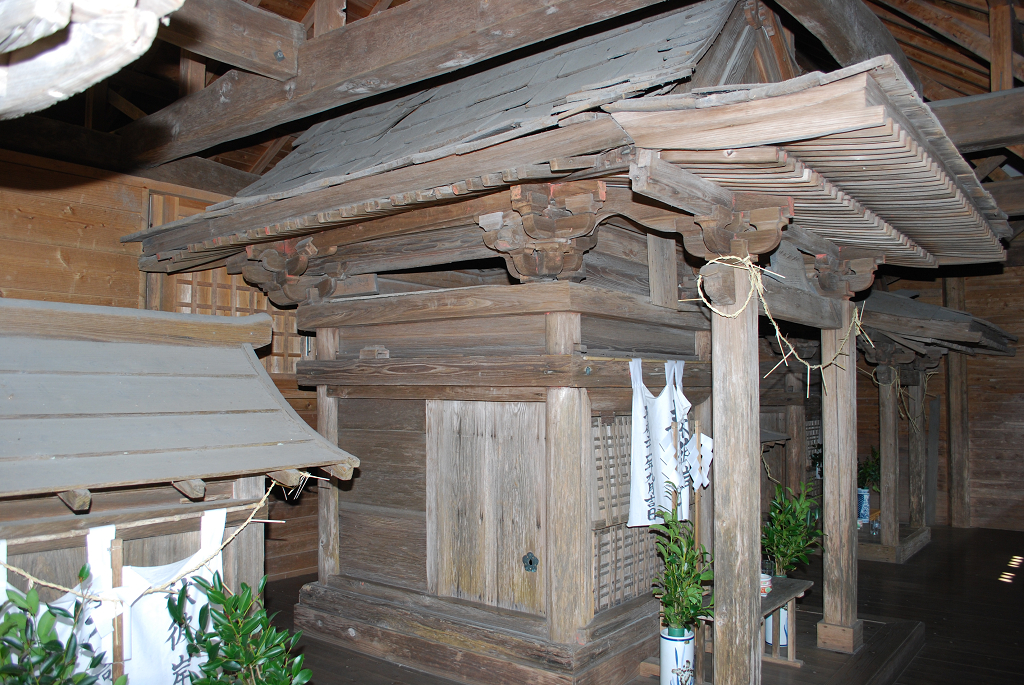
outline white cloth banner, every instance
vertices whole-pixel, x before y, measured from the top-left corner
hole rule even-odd
[[[221,547],[226,521],[226,509],[203,512],[201,523],[201,546],[197,553],[182,561],[155,567],[122,567],[122,587],[112,588],[111,543],[117,534],[113,525],[90,529],[86,539],[87,560],[91,574],[86,582],[75,587],[74,592],[101,597],[103,601],[83,600],[83,614],[76,636],[80,643],[88,642],[96,652],[106,652],[103,666],[95,673],[103,684],[112,682],[111,665],[113,650],[113,620],[118,614],[123,617],[125,671],[130,683],[150,685],[181,685],[189,683],[188,670],[198,670],[199,661],[187,655],[183,632],[172,620],[167,609],[167,594],[163,592],[143,595],[149,588],[161,586],[215,552],[215,556],[198,570],[186,576],[185,581],[200,577],[210,581],[216,571],[223,575]],[[198,612],[206,602],[205,595],[193,586],[188,593],[192,606],[186,613],[194,630],[198,626]],[[65,644],[72,631],[72,620],[58,617],[54,630]],[[50,604],[73,614],[78,596],[68,593]],[[0,592],[6,601],[6,569],[0,566]],[[0,560],[7,562],[6,540],[0,540]],[[178,580],[169,590],[177,594],[184,580]],[[81,656],[78,667],[85,668],[89,660]],[[40,614],[47,609],[41,605]]]
[[[681,519],[689,518],[690,489],[706,487],[712,458],[712,442],[710,437],[692,435],[689,426],[688,415],[691,405],[683,393],[684,361],[669,361],[665,363],[666,386],[658,396],[654,396],[643,383],[641,359],[632,359],[629,365],[633,392],[632,401],[630,510],[627,527],[644,526],[659,522],[657,511],[671,509],[670,485],[679,490],[678,507]]]
[[[188,657],[183,630],[173,623],[167,608],[167,594],[161,592],[142,596],[129,607],[131,631],[126,628],[125,670],[130,683],[152,685],[182,685],[190,682],[187,673],[191,670],[197,670],[201,660]],[[201,546],[196,554],[182,561],[155,567],[123,567],[123,579],[126,586],[160,587],[217,550],[222,542],[226,518],[226,510],[221,509],[203,513],[201,532]],[[188,595],[191,607],[185,612],[193,629],[197,629],[199,610],[207,603],[205,595],[194,586],[189,587]],[[211,560],[198,570],[186,576],[187,581],[199,577],[211,582],[215,571],[223,575],[222,555],[219,551]],[[177,594],[184,580],[178,580],[168,590]]]

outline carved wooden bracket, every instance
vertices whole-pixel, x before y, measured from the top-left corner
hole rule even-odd
[[[917,357],[915,352],[895,343],[875,340],[874,347],[861,341],[860,346],[868,362],[883,367],[894,367],[901,364],[911,364]],[[881,382],[886,382],[879,378]]]
[[[597,244],[594,232],[598,222],[597,217],[605,199],[603,182],[596,192],[565,194],[559,184],[526,184],[511,188],[511,210],[478,216],[478,223],[484,231],[483,240],[488,247],[502,253],[511,274],[522,281],[549,280],[579,280],[583,278],[583,254]]]
[[[811,276],[820,294],[827,297],[838,299],[846,299],[861,291],[871,287],[879,260],[871,257],[842,261],[828,254],[819,254],[815,256],[814,272]]]
[[[695,216],[694,220],[702,229],[701,236],[684,236],[684,245],[689,253],[709,260],[722,255],[745,256],[749,254],[753,257],[770,252],[778,246],[782,236],[782,228],[787,225],[792,217],[792,212],[786,207],[768,207],[737,212],[732,211],[721,205],[716,205],[710,215]],[[734,240],[741,240],[746,243],[745,254],[741,255],[733,253]]]

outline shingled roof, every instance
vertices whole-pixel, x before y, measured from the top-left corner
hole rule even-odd
[[[271,319],[265,314],[240,318],[191,315],[81,305],[0,299],[0,480],[0,498],[221,477],[235,477],[316,466],[341,466],[341,472],[359,464],[356,458],[333,445],[307,426],[279,393],[252,350],[271,342]]]
[[[480,148],[557,126],[568,117],[620,99],[654,91],[688,77],[720,31],[735,3],[731,0],[708,0],[695,5],[610,30],[470,75],[448,83],[356,111],[313,126],[295,142],[295,150],[258,181],[238,194],[243,197],[286,191],[303,186],[319,186]]]

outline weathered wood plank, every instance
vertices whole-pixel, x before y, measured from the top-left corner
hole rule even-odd
[[[296,373],[300,383],[336,385],[445,385],[458,386],[473,385],[503,387],[631,387],[627,363],[618,360],[590,359],[585,355],[521,355],[501,357],[432,357],[426,358],[340,360],[325,362],[299,362]],[[684,383],[688,386],[708,386],[710,373],[708,362],[690,362],[686,364]],[[664,364],[655,362],[644,366],[645,382],[655,387],[659,375],[664,386]]]
[[[184,345],[213,345],[234,346],[247,343],[257,349],[271,342],[272,322],[266,313],[245,317],[230,317],[195,315],[184,315],[155,311],[100,308],[68,304],[1,299],[0,304],[0,335],[12,335],[108,342],[153,342]]]
[[[340,536],[345,539],[345,550],[340,562],[340,570],[346,574],[378,582],[385,582],[427,592],[426,560],[427,556],[425,513],[385,507],[370,507],[352,504],[338,504]]]
[[[961,152],[971,152],[1002,147],[1024,143],[1024,87],[1010,90],[943,100],[927,103],[937,117],[951,140]]]
[[[338,441],[346,450],[359,455],[360,461],[359,474],[348,483],[339,483],[340,502],[381,506],[420,511],[426,511],[426,438],[424,433],[407,431],[345,429],[338,432]],[[344,400],[339,414],[344,414],[344,407],[356,400]],[[417,402],[420,406],[422,414],[424,402]]]
[[[200,55],[279,81],[285,81],[297,75],[299,46],[305,41],[305,30],[301,23],[293,21],[240,0],[188,0],[181,9],[169,15],[169,24],[158,28],[157,38]]]
[[[439,292],[410,293],[393,296],[352,299],[348,301],[301,307],[298,311],[298,327],[304,330],[325,326],[349,326],[420,321],[429,321],[544,313],[554,311],[574,311],[586,315],[663,325],[690,330],[706,330],[710,327],[704,315],[695,308],[674,312],[652,305],[648,298],[564,282],[552,283],[526,284],[518,286],[482,286]]]

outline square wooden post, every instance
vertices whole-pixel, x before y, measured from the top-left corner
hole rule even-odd
[[[948,471],[949,523],[952,527],[971,527],[968,401],[967,356],[950,350],[946,357],[946,376],[948,411]],[[944,306],[962,311],[966,308],[964,277],[944,278]]]
[[[715,452],[715,589],[714,678],[716,685],[756,685],[760,683],[762,643],[760,633],[761,619],[759,589],[760,559],[760,471],[759,380],[756,299],[744,304],[750,284],[746,270],[711,264],[706,275],[717,280],[717,285],[705,282],[709,293],[732,291],[733,297],[715,297],[715,307],[735,318],[712,314],[712,375]]]
[[[318,529],[319,533],[318,578],[319,582],[326,583],[330,576],[340,574],[340,531],[338,501],[339,492],[337,481],[333,476],[331,479],[318,481]],[[327,396],[327,385],[317,385],[317,431],[332,444],[338,445],[338,398]],[[337,328],[319,328],[316,332],[316,348],[318,360],[335,360],[338,350],[340,333]]]
[[[898,502],[899,480],[899,463],[898,448],[899,426],[898,422],[897,371],[892,366],[879,365],[875,371],[879,393],[880,510],[881,544],[895,548],[899,543],[899,506]]]
[[[824,536],[823,549],[823,620],[817,625],[817,643],[820,648],[852,654],[863,642],[863,622],[857,619],[857,533],[855,512],[857,475],[856,350],[853,334],[842,344],[852,319],[853,305],[844,299],[840,304],[841,326],[838,330],[822,330],[822,359],[826,362],[838,353],[835,363],[823,370],[822,427],[823,438],[824,490],[822,499]]]
[[[786,406],[786,431],[790,437],[785,446],[786,462],[786,486],[796,493],[806,478],[807,443],[806,438],[806,421],[805,408],[803,404],[792,404]]]
[[[909,406],[909,457],[908,464],[910,507],[910,525],[914,530],[925,525],[926,444],[925,425],[925,389],[923,383],[909,386],[910,401]]]
[[[547,551],[540,561],[540,570],[547,575],[547,615],[550,641],[569,644],[576,642],[578,630],[588,624],[594,615],[593,582],[593,534],[591,528],[590,481],[592,443],[590,402],[586,389],[559,387],[548,389],[546,397],[546,418],[547,486],[546,509]],[[575,313],[559,312],[546,314],[546,350],[548,354],[572,354],[580,339],[580,315]]]

